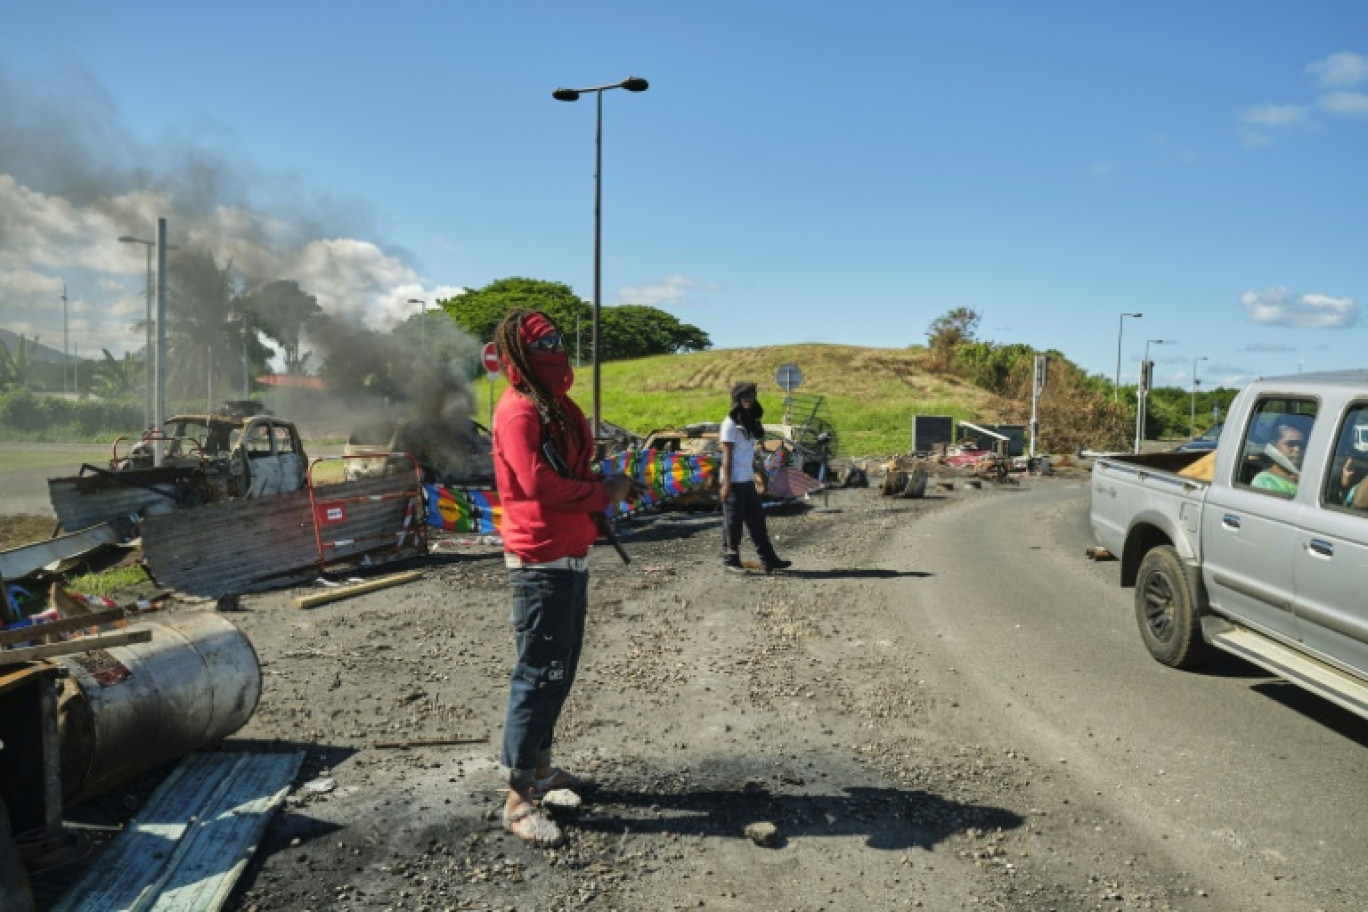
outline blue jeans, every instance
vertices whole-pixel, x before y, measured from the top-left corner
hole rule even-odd
[[[555,728],[574,681],[581,652],[587,614],[587,571],[526,567],[508,570],[513,594],[511,618],[515,634],[518,657],[512,673],[500,762],[509,769],[510,784],[520,786],[531,784],[537,768],[549,766]]]

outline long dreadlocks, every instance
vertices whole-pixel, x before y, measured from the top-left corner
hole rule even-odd
[[[524,320],[539,312],[559,333],[559,328],[546,313],[524,308],[512,308],[495,329],[495,345],[509,383],[532,402],[545,424],[549,424],[559,438],[571,443],[579,443],[579,430],[561,403],[542,384],[532,366],[521,332]]]

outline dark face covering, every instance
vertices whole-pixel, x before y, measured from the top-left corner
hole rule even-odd
[[[530,352],[528,356],[536,377],[549,393],[558,397],[566,395],[574,382],[574,371],[566,352]]]
[[[735,421],[751,439],[760,439],[764,433],[762,421],[763,409],[757,399],[751,398],[748,405],[744,404],[742,399],[738,398],[733,401],[733,407],[728,415]]]

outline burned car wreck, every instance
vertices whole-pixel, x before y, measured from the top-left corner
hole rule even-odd
[[[304,484],[309,463],[295,424],[269,414],[258,403],[229,402],[213,414],[177,415],[166,421],[160,431],[149,431],[121,453],[125,438],[116,439],[108,468],[84,464],[77,476],[49,479],[49,495],[62,529],[79,530],[117,518],[159,514],[229,499],[274,495],[299,490]],[[162,451],[161,465],[154,465],[157,447]]]
[[[493,484],[492,435],[483,425],[467,418],[453,420],[419,418],[407,420],[397,419],[373,421],[358,427],[350,434],[344,453],[344,474],[348,481],[406,469],[416,462],[424,482],[448,485]]]

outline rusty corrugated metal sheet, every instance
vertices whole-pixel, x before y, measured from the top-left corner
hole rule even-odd
[[[319,571],[319,551],[308,490],[274,496],[230,501],[146,519],[141,526],[144,555],[153,577],[160,583],[191,594],[213,597],[277,588],[312,579]],[[418,497],[417,483],[411,474],[375,477],[316,489],[318,503],[343,503],[345,519],[322,526],[324,542],[350,542],[344,546],[324,549],[329,562],[396,546],[411,497]],[[381,500],[369,499],[402,492],[410,496]]]
[[[180,491],[180,470],[163,468],[115,473],[117,477],[99,474],[91,474],[48,479],[49,493],[54,512],[62,528],[69,531],[79,530],[136,514],[140,515],[169,512],[177,509],[176,496]]]

